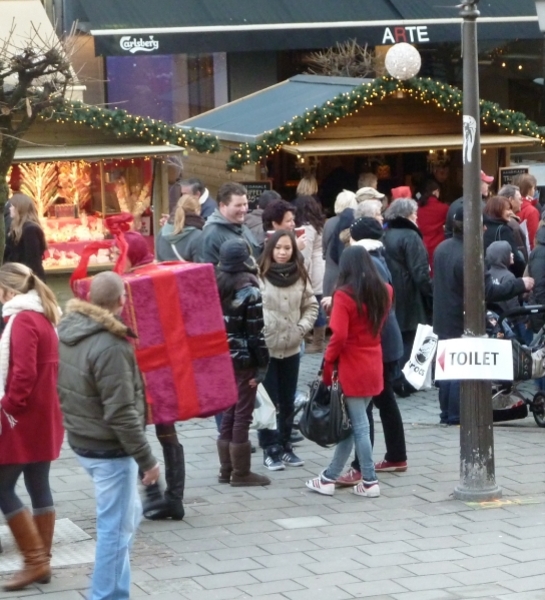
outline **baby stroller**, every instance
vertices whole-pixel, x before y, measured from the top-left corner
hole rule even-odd
[[[515,318],[545,313],[545,305],[530,305],[506,311],[500,316],[492,311],[487,311],[486,318],[486,328],[488,337],[507,339],[511,340],[513,348],[513,361],[514,381],[496,381],[492,383],[493,422],[501,422],[526,418],[531,410],[535,421],[539,427],[545,427],[545,392],[539,391],[530,396],[519,388],[524,382],[533,379],[539,378],[545,375],[545,327],[541,328],[528,346],[516,336],[513,319]]]

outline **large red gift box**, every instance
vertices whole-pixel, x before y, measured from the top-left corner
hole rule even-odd
[[[238,396],[213,267],[209,264],[179,263],[163,264],[145,266],[123,276],[128,299],[121,317],[137,336],[135,343],[137,361],[145,380],[150,416],[149,421],[158,424],[209,416],[226,409],[236,403]],[[87,278],[74,282],[74,290],[77,296],[86,299],[91,279]]]

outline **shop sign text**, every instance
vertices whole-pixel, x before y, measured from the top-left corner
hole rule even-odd
[[[154,35],[150,35],[148,39],[125,36],[120,38],[120,48],[133,54],[137,52],[151,52],[159,49],[159,41],[154,39]]]
[[[427,26],[408,26],[404,27],[387,27],[384,32],[382,42],[382,44],[393,44],[402,42],[411,43],[425,43],[430,42],[430,40]]]

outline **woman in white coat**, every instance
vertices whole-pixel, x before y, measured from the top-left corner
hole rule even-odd
[[[286,230],[277,230],[267,241],[259,263],[261,273],[263,308],[265,325],[264,334],[270,357],[269,367],[263,385],[277,408],[277,430],[259,430],[259,442],[264,451],[264,466],[271,470],[282,470],[286,466],[303,466],[304,462],[294,454],[290,441],[294,412],[294,403],[300,363],[300,346],[304,336],[311,330],[318,313],[318,305],[293,233]]]

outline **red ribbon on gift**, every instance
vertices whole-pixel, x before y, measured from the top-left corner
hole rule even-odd
[[[113,269],[114,272],[120,274],[124,273],[128,249],[128,245],[123,234],[131,229],[131,224],[134,219],[133,215],[129,213],[121,213],[105,218],[105,224],[107,228],[116,240],[116,244],[120,251],[120,254]],[[70,287],[76,296],[75,282],[86,277],[90,257],[100,249],[105,248],[110,248],[112,245],[112,241],[103,241],[93,242],[84,247],[80,261],[70,278]]]
[[[156,302],[165,344],[136,349],[137,362],[143,373],[167,367],[171,370],[178,403],[178,420],[186,420],[200,415],[199,396],[194,375],[193,360],[210,357],[230,352],[224,330],[191,337],[187,335],[182,310],[173,310],[169,301]],[[156,298],[168,299],[178,297],[175,274],[168,269],[158,269],[154,266],[147,269],[138,270],[140,274],[155,270],[152,280]],[[153,397],[147,399],[151,404],[155,404]]]

